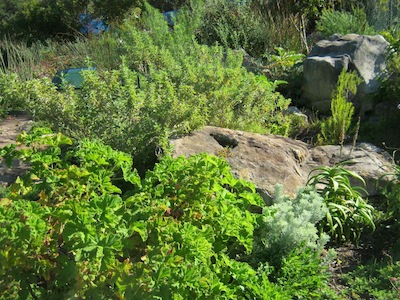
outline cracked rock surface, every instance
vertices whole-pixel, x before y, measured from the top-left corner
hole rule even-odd
[[[301,141],[275,135],[263,135],[215,127],[207,126],[206,127],[189,135],[171,140],[174,156],[188,156],[204,152],[226,158],[232,169],[232,172],[236,177],[252,181],[256,186],[266,201],[274,194],[276,184],[282,184],[285,192],[290,195],[295,195],[297,189],[305,185],[308,179],[309,173],[315,168],[321,166],[333,166],[339,163],[345,163],[344,167],[361,175],[366,182],[366,190],[369,196],[374,196],[380,194],[376,186],[377,182],[383,175],[394,171],[390,156],[383,150],[373,145],[365,143],[358,144],[353,148],[349,145],[343,147],[331,145],[313,147]],[[390,180],[389,176],[382,180]],[[352,184],[360,185],[359,181]]]

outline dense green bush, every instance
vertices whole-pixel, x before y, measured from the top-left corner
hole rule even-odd
[[[16,74],[7,74],[0,72],[0,116],[6,115],[9,111],[16,110],[20,110],[25,107],[26,103],[26,93],[25,84],[20,80]]]
[[[270,46],[268,38],[268,25],[259,13],[253,12],[249,4],[239,5],[233,1],[220,0],[218,1],[205,1],[205,4],[200,24],[197,30],[196,35],[200,42],[212,45],[217,42],[226,48],[239,49],[243,49],[251,55],[260,57]]]
[[[300,241],[290,245],[291,255],[282,254],[282,271],[278,265],[273,273],[266,259],[255,261],[253,249],[255,234],[264,231],[261,211],[264,204],[253,184],[234,178],[226,162],[216,157],[203,154],[186,159],[165,157],[141,179],[132,167],[132,160],[129,155],[114,150],[96,141],[86,139],[76,144],[62,134],[55,134],[47,129],[35,129],[29,134],[23,133],[17,141],[26,147],[18,149],[13,144],[0,150],[2,155],[9,163],[14,157],[31,164],[31,169],[7,189],[7,196],[0,200],[0,277],[1,299],[30,298],[53,299],[59,298],[102,299],[201,299],[205,298],[220,299],[289,299],[304,295],[313,295],[318,298],[320,290],[326,290],[326,274],[320,267],[319,252],[301,245]],[[304,197],[299,196],[299,209],[305,209],[311,205],[310,198],[320,199],[307,192]],[[280,237],[276,234],[273,243],[269,244],[268,235],[262,235],[270,252],[278,253],[279,249],[270,248]],[[289,289],[286,281],[300,276],[302,280]],[[275,205],[268,214],[264,208],[265,215],[279,214],[280,206]],[[309,241],[309,237],[301,235],[295,238]]]
[[[71,87],[66,86],[59,92],[47,78],[28,81],[25,86],[25,91],[28,95],[26,107],[36,120],[45,122],[57,130],[61,130],[76,138],[95,137],[118,149],[137,155],[138,160],[146,160],[145,155],[154,151],[154,146],[165,146],[170,136],[189,132],[205,124],[242,129],[256,128],[265,132],[281,133],[285,128],[283,119],[280,115],[287,102],[283,97],[273,91],[274,84],[261,77],[246,72],[236,65],[231,68],[224,68],[222,63],[214,65],[200,65],[186,78],[179,84],[174,83],[167,71],[159,70],[146,77],[123,66],[119,70],[100,72],[86,72],[84,87],[80,90],[75,90]],[[197,77],[195,72],[199,72],[203,77]],[[222,60],[222,52],[216,53]],[[210,57],[205,51],[206,58]]]
[[[363,9],[358,8],[350,12],[345,11],[329,10],[324,10],[320,18],[317,22],[317,30],[322,33],[326,38],[334,34],[341,34],[343,35],[353,33],[358,34],[371,35],[376,34],[374,30],[368,23],[367,17]]]
[[[75,0],[61,1],[43,0],[39,1],[27,0],[3,0],[0,5],[0,17],[2,21],[0,25],[0,36],[9,35],[15,38],[23,39],[27,39],[32,42],[38,39],[43,39],[60,34],[73,33],[73,30],[79,29],[79,13],[84,12],[86,7],[90,2],[86,0],[80,1]]]
[[[184,134],[207,124],[244,130],[282,134],[286,133],[289,125],[284,118],[282,113],[290,101],[275,91],[277,83],[268,81],[266,77],[247,72],[241,65],[242,59],[241,54],[216,46],[210,47],[195,42],[183,14],[182,25],[177,25],[174,32],[170,32],[166,23],[158,12],[148,6],[148,10],[138,24],[134,16],[126,22],[117,35],[106,36],[105,44],[114,39],[120,47],[114,51],[126,55],[118,69],[110,70],[100,68],[83,74],[85,79],[82,89],[76,90],[66,85],[57,90],[48,78],[33,79],[22,83],[15,78],[2,87],[3,89],[21,91],[21,96],[17,93],[4,93],[3,103],[13,103],[15,97],[25,100],[24,108],[38,121],[43,121],[57,131],[61,131],[75,138],[91,137],[99,139],[117,149],[134,154],[136,164],[145,164],[154,158],[154,150],[157,145],[166,149],[168,138],[174,135]],[[140,26],[146,26],[147,30],[142,30]]]
[[[312,189],[308,188],[299,190],[294,200],[282,193],[282,186],[277,185],[272,205],[264,208],[255,237],[254,249],[250,261],[253,265],[261,261],[267,261],[273,268],[270,278],[276,282],[297,299],[335,299],[334,295],[326,285],[329,277],[327,266],[321,259],[324,247],[329,238],[325,233],[319,233],[316,225],[325,217],[327,210],[323,198]]]
[[[137,86],[138,74],[122,66],[120,70],[101,73],[86,71],[85,78],[85,84],[81,90],[76,90],[71,86],[64,86],[60,91],[47,79],[28,81],[25,86],[29,96],[26,107],[35,119],[46,123],[56,129],[64,132],[75,138],[80,139],[87,137],[97,138],[117,149],[132,153],[137,159],[139,165],[148,163],[154,154],[156,146],[167,146],[167,139],[172,135],[185,133],[205,124],[207,120],[205,95],[196,94],[192,87],[185,85],[175,86],[165,74],[160,72],[154,81],[141,80],[141,90]]]
[[[200,42],[212,45],[217,42],[225,47],[236,49],[243,49],[252,56],[259,58],[263,54],[273,52],[275,47],[281,47],[296,51],[302,51],[304,48],[303,42],[300,36],[301,31],[300,26],[300,19],[298,15],[287,16],[275,12],[269,11],[255,5],[246,3],[238,4],[234,1],[224,0],[206,1],[202,10],[201,21],[196,31],[196,36]]]
[[[344,290],[344,294],[354,297],[366,297],[378,300],[395,299],[400,298],[400,260],[393,260],[393,257],[390,257],[381,262],[371,261],[358,267],[349,273],[342,276],[343,283],[352,288]]]

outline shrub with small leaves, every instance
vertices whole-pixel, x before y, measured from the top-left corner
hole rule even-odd
[[[327,210],[322,197],[314,190],[310,188],[305,188],[298,191],[297,196],[293,199],[283,194],[281,185],[277,185],[273,205],[264,207],[261,220],[255,235],[255,241],[252,259],[253,263],[266,262],[273,267],[270,277],[297,299],[324,299],[325,293],[330,293],[326,286],[328,278],[327,266],[321,259],[321,253],[329,237],[324,233],[319,233],[316,225],[325,217]]]

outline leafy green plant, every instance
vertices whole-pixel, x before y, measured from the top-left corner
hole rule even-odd
[[[341,299],[328,285],[330,274],[328,270],[328,262],[321,261],[321,255],[318,251],[308,248],[302,249],[301,247],[293,249],[283,260],[281,267],[278,272],[278,281],[289,294],[295,295],[295,299]],[[328,255],[332,255],[330,252]]]
[[[224,0],[212,1],[208,0],[204,2],[201,16],[202,21],[199,25],[196,31],[196,36],[200,42],[212,45],[217,42],[225,47],[236,49],[243,49],[253,57],[258,57],[265,53],[273,52],[277,46],[296,51],[302,51],[303,47],[299,32],[300,16],[296,15],[287,16],[275,11],[256,5],[255,1],[239,4],[234,1]]]
[[[93,141],[84,141],[73,151],[70,139],[60,134],[54,134],[50,130],[38,128],[30,134],[23,133],[18,139],[19,144],[24,145],[21,149],[16,149],[16,145],[10,145],[1,149],[1,154],[7,163],[16,158],[30,164],[31,168],[23,177],[19,178],[9,188],[8,198],[1,198],[0,204],[1,242],[3,246],[0,252],[0,289],[7,292],[1,295],[5,300],[11,297],[28,298],[80,297],[94,289],[91,283],[97,280],[97,290],[104,289],[102,298],[109,298],[110,293],[103,284],[106,276],[103,268],[113,261],[111,256],[112,252],[121,253],[120,239],[129,237],[125,224],[120,224],[121,217],[116,214],[122,208],[121,189],[114,183],[119,181],[114,174],[121,173],[128,184],[140,184],[140,179],[132,167],[132,160],[130,156]]]
[[[0,201],[0,287],[3,292],[0,298],[60,298],[141,299],[168,298],[173,299],[205,298],[222,299],[231,298],[286,299],[291,298],[282,288],[270,282],[268,268],[253,269],[250,265],[240,259],[251,254],[253,246],[253,232],[260,215],[250,211],[264,204],[253,184],[234,178],[226,162],[218,158],[204,154],[191,157],[174,159],[166,157],[141,179],[132,167],[132,161],[129,155],[113,150],[99,142],[86,140],[74,145],[71,139],[44,128],[35,128],[31,134],[23,133],[17,140],[23,147],[18,150],[14,144],[1,149],[2,156],[7,161],[17,158],[31,164],[31,169],[9,187],[10,193]]]
[[[2,116],[6,115],[9,111],[14,110],[21,110],[25,107],[26,103],[26,90],[24,84],[20,80],[17,75],[12,73],[8,74],[0,72],[0,115]]]
[[[147,164],[153,159],[155,146],[166,146],[167,138],[174,134],[181,134],[202,126],[206,120],[202,116],[206,109],[204,96],[196,94],[192,87],[183,84],[176,88],[164,72],[160,72],[152,82],[141,80],[141,88],[137,88],[137,79],[139,75],[123,65],[119,70],[99,72],[85,72],[84,76],[85,80],[81,90],[76,90],[70,86],[65,86],[60,92],[47,78],[34,80],[26,82],[27,101],[27,109],[37,121],[41,121],[51,125],[53,129],[63,132],[74,138],[80,139],[85,137],[99,139],[117,149],[132,153],[137,159],[138,166]]]
[[[104,38],[104,43],[109,43],[114,38],[118,41],[118,52],[126,55],[117,69],[109,70],[98,68],[92,72],[83,72],[84,82],[82,89],[78,90],[66,86],[58,91],[47,78],[33,79],[23,83],[25,93],[19,98],[24,99],[26,109],[35,119],[74,138],[86,137],[99,139],[119,150],[131,153],[135,156],[135,165],[143,170],[156,161],[154,149],[161,146],[167,152],[168,139],[172,136],[188,133],[206,124],[244,130],[252,129],[264,133],[273,133],[284,134],[289,126],[283,116],[283,112],[290,102],[275,90],[278,84],[270,81],[264,76],[258,76],[242,68],[242,55],[229,50],[224,52],[222,47],[216,46],[210,47],[198,44],[194,39],[184,10],[172,33],[159,12],[148,6],[141,16],[128,18],[119,32]],[[9,88],[21,83],[11,82]],[[85,64],[91,66],[90,60]]]
[[[15,39],[17,38],[22,40],[27,39],[32,42],[36,39],[45,39],[50,37],[54,37],[58,34],[70,34],[79,29],[79,20],[77,17],[80,13],[84,12],[90,2],[86,0],[78,1],[74,0],[70,1],[43,1],[21,0],[12,1],[8,0],[4,0],[0,8],[0,15],[3,21],[0,25],[0,34],[3,36],[11,36]]]
[[[361,192],[365,191],[360,185],[351,185],[350,178],[359,181],[362,185],[366,185],[364,179],[356,173],[346,169],[341,166],[335,166],[331,167],[323,166],[315,169],[311,172],[307,184],[313,187],[317,188],[317,190],[323,198],[328,210],[326,217],[318,224],[319,230],[329,233],[333,240],[338,242],[351,241],[357,242],[364,227],[369,226],[375,230],[373,215],[374,208],[363,199]]]
[[[252,258],[254,262],[267,261],[273,268],[270,277],[275,282],[287,290],[298,299],[324,299],[329,291],[326,286],[329,275],[326,265],[321,258],[321,253],[329,237],[324,233],[320,234],[316,226],[325,216],[327,211],[323,198],[311,188],[306,188],[299,190],[294,200],[282,193],[282,186],[277,185],[272,205],[264,207],[260,224],[255,234],[255,240]]]
[[[304,60],[305,56],[304,54],[293,51],[288,51],[281,47],[275,47],[276,54],[265,55],[269,63],[265,67],[264,72],[268,73],[272,78],[277,80],[285,78],[290,70],[293,66],[300,63]]]
[[[45,128],[35,128],[30,134],[24,133],[18,138],[19,149],[14,144],[1,148],[0,153],[7,163],[16,158],[31,164],[31,169],[7,188],[6,196],[0,200],[0,289],[7,292],[0,294],[0,299],[19,298],[53,299],[57,298],[106,299],[186,299],[190,298],[235,299],[289,299],[308,294],[325,295],[328,291],[325,284],[327,276],[320,263],[315,227],[309,229],[308,222],[314,223],[320,218],[321,198],[309,189],[297,197],[295,208],[290,210],[287,197],[283,201],[288,221],[298,226],[297,218],[302,218],[309,233],[294,236],[287,231],[289,243],[282,258],[282,265],[271,268],[268,255],[261,259],[256,254],[255,236],[266,229],[261,212],[264,203],[253,184],[234,177],[227,163],[218,157],[202,154],[188,158],[180,157],[175,159],[166,156],[141,179],[133,167],[130,155],[114,150],[98,141],[87,139],[77,143],[65,136]],[[267,209],[277,217],[283,215],[279,213],[280,205]],[[269,243],[264,239],[267,245],[280,245],[275,238]],[[307,210],[318,207],[316,213]],[[290,288],[286,284],[294,284],[294,280],[298,283]]]
[[[321,123],[321,134],[319,137],[320,142],[326,144],[339,144],[343,146],[346,134],[349,130],[354,112],[354,105],[349,101],[350,95],[356,95],[357,87],[361,80],[354,72],[347,72],[344,68],[339,75],[337,86],[332,95],[331,108],[332,116]]]

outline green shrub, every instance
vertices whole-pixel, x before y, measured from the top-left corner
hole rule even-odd
[[[351,288],[345,290],[345,294],[354,297],[370,298],[379,300],[396,299],[400,297],[400,280],[399,276],[400,272],[400,261],[385,261],[380,262],[372,261],[358,267],[347,274],[343,274],[342,279],[345,284]]]
[[[329,280],[330,274],[328,270],[328,267],[330,256],[334,257],[335,255],[334,251],[330,251],[326,257],[329,261],[325,262],[323,261],[319,252],[308,248],[297,248],[292,251],[283,259],[281,267],[278,272],[278,281],[285,291],[288,291],[288,293],[295,296],[295,299],[341,299],[329,285]]]
[[[318,226],[321,232],[323,231],[329,233],[333,240],[337,242],[352,241],[357,243],[365,226],[369,226],[375,230],[375,226],[372,214],[374,210],[373,206],[369,205],[362,197],[361,192],[364,191],[362,187],[351,185],[350,178],[356,179],[365,185],[363,178],[354,172],[348,170],[340,166],[329,167],[323,166],[311,171],[317,173],[309,178],[307,184],[317,189],[320,194],[323,198],[328,210],[325,218],[319,222]]]
[[[327,211],[323,198],[310,188],[299,190],[294,200],[282,193],[282,186],[277,186],[273,205],[264,207],[262,217],[255,235],[255,240],[252,258],[254,264],[267,261],[273,268],[270,277],[272,281],[277,283],[297,299],[327,299],[327,294],[331,294],[330,299],[334,299],[333,295],[326,285],[329,277],[327,266],[323,261],[321,253],[329,238],[325,233],[320,234],[316,226],[325,216]]]
[[[32,42],[38,39],[45,39],[60,34],[73,33],[73,31],[79,29],[79,21],[78,14],[84,12],[89,2],[88,0],[79,1],[75,0],[61,1],[54,1],[44,0],[40,1],[28,0],[3,0],[0,9],[0,16],[2,20],[0,27],[0,34],[10,36],[21,39],[27,39]]]
[[[160,71],[152,82],[141,79],[142,89],[137,88],[138,74],[129,70],[123,65],[119,70],[100,72],[84,72],[85,81],[82,89],[76,90],[71,86],[64,86],[60,91],[47,79],[33,80],[26,83],[26,89],[29,96],[26,107],[36,120],[49,124],[53,129],[63,132],[76,139],[89,138],[97,138],[117,149],[132,153],[137,159],[136,163],[143,167],[153,158],[156,145],[166,147],[169,136],[186,133],[205,124],[207,115],[204,95],[196,94],[192,87],[183,84],[177,87],[170,80],[165,73]]]
[[[366,35],[371,35],[375,34],[374,29],[368,24],[367,17],[363,9],[359,8],[355,8],[352,12],[332,10],[323,10],[319,20],[317,22],[317,30],[322,33],[326,38],[334,34],[340,34],[344,35],[352,33]]]
[[[268,48],[268,40],[265,39],[268,33],[266,32],[268,25],[257,12],[252,11],[249,4],[239,5],[233,1],[220,0],[218,1],[205,1],[202,18],[202,21],[197,30],[196,35],[200,42],[212,45],[217,42],[226,48],[237,49],[243,49],[251,55],[256,56],[260,56]]]
[[[160,70],[164,70],[176,85],[186,84],[193,87],[196,93],[205,95],[207,102],[209,124],[217,126],[244,129],[261,124],[268,131],[272,124],[276,124],[275,128],[279,128],[284,122],[280,113],[289,104],[288,100],[283,98],[280,94],[275,92],[276,84],[269,81],[263,76],[257,76],[246,71],[242,66],[242,54],[226,49],[225,54],[222,47],[201,45],[194,41],[194,30],[199,19],[183,9],[173,32],[169,31],[167,24],[159,13],[148,7],[143,22],[146,26],[146,31],[142,30],[128,20],[120,34],[126,53],[128,66],[144,74],[151,80]]]
[[[217,1],[205,1],[201,22],[196,32],[196,36],[200,42],[212,45],[217,42],[225,47],[236,49],[243,49],[252,56],[259,57],[263,54],[273,52],[274,47],[281,47],[301,52],[304,48],[303,42],[300,36],[299,28],[301,22],[300,17],[296,14],[289,16],[257,6],[254,2],[250,4],[238,4],[233,1],[225,0],[219,0]]]
[[[282,113],[290,101],[275,91],[277,83],[268,81],[266,77],[247,72],[241,65],[242,55],[229,50],[224,53],[222,47],[201,45],[194,41],[183,11],[181,25],[177,24],[174,32],[170,32],[166,23],[158,12],[147,6],[147,11],[139,22],[149,30],[142,30],[134,17],[128,20],[116,36],[107,36],[106,43],[113,38],[120,39],[118,51],[126,56],[117,70],[98,69],[84,74],[85,81],[82,90],[76,90],[66,86],[57,91],[47,78],[31,80],[25,83],[27,108],[37,121],[43,121],[57,131],[61,131],[75,138],[90,137],[100,139],[114,148],[135,154],[135,164],[145,164],[154,157],[154,146],[165,147],[169,138],[174,135],[184,134],[207,124],[244,130],[256,130],[262,133],[272,133],[285,134],[288,127]]]
[[[26,103],[26,92],[25,85],[20,80],[17,75],[12,73],[8,74],[0,72],[0,116],[3,116],[12,110],[20,110],[24,108]]]

